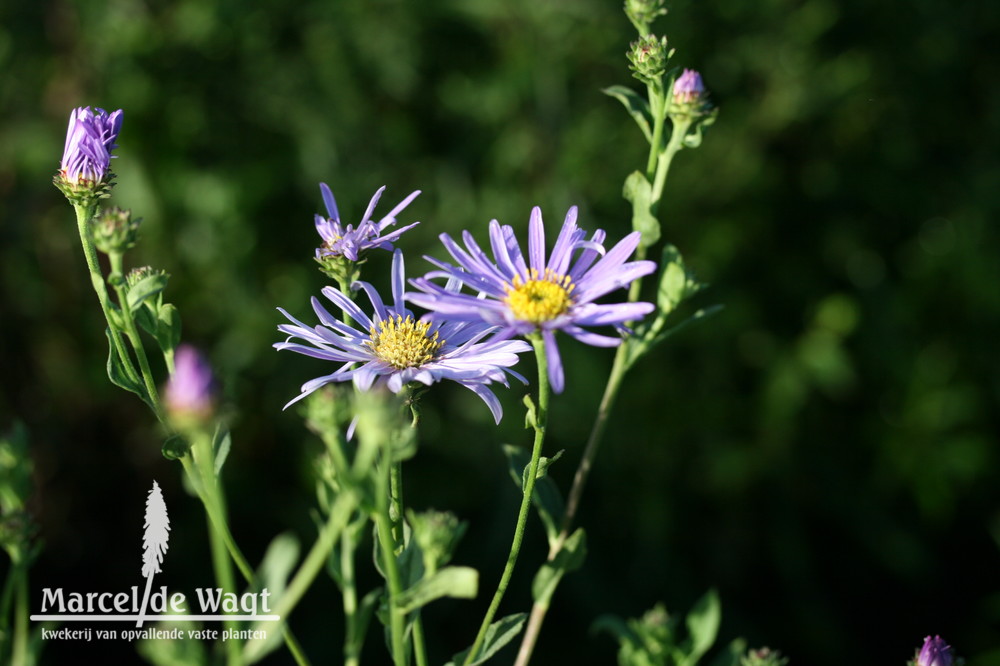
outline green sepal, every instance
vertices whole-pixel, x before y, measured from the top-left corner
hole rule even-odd
[[[579,569],[582,565],[586,557],[586,537],[583,528],[578,528],[565,542],[562,548],[552,561],[544,563],[537,572],[532,584],[532,591],[533,599],[536,603],[547,606],[563,574]]]
[[[618,100],[622,103],[642,131],[648,143],[652,144],[652,131],[653,119],[648,100],[642,97],[630,88],[620,85],[615,85],[602,89],[601,92]]]
[[[126,372],[123,364],[117,353],[110,328],[106,328],[106,335],[109,345],[109,354],[107,364],[107,373],[111,382],[115,385],[120,387],[137,395],[152,408],[144,386],[140,383],[131,379]]]
[[[433,575],[421,580],[408,589],[402,592],[396,600],[396,604],[402,612],[409,613],[420,608],[437,599],[444,597],[468,599],[475,598],[478,590],[478,572],[473,568],[461,566],[446,566]]]
[[[492,623],[487,629],[484,638],[483,644],[478,656],[466,666],[477,666],[487,661],[519,635],[528,615],[527,613],[517,613],[505,617]],[[460,666],[464,663],[471,647],[455,655],[445,666]]]
[[[167,274],[154,272],[144,277],[128,288],[127,297],[127,303],[130,311],[135,312],[138,307],[147,299],[163,291],[167,284],[168,278]]]
[[[660,223],[651,211],[652,187],[645,175],[638,171],[634,171],[626,179],[623,189],[623,197],[633,205],[632,229],[641,232],[640,247],[648,247],[656,243],[660,237]]]
[[[546,473],[548,466],[560,456],[561,452],[546,461],[544,469],[540,460],[539,467],[540,473],[536,473],[536,481],[532,498],[532,502],[543,524],[550,547],[554,545],[558,537],[565,510],[564,502],[556,484]],[[503,450],[508,459],[508,470],[512,479],[522,493],[524,492],[527,470],[530,463],[530,454],[525,450],[509,445],[504,445]]]
[[[691,130],[683,137],[683,145],[687,148],[696,148],[701,145],[706,129],[713,124],[717,118],[718,112],[718,108],[714,108],[705,115],[694,122]]]
[[[161,452],[164,457],[169,460],[177,460],[187,455],[190,449],[190,443],[184,437],[175,434],[167,438],[161,448]]]

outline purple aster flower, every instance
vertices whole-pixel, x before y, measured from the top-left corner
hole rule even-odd
[[[541,210],[533,207],[529,227],[528,257],[526,261],[510,226],[490,221],[490,238],[494,260],[490,259],[467,231],[463,233],[464,249],[445,233],[440,238],[459,266],[426,257],[440,269],[410,282],[423,293],[407,292],[407,300],[432,311],[432,316],[461,321],[480,322],[501,328],[500,335],[508,337],[541,332],[549,362],[549,378],[554,391],[558,393],[564,389],[563,369],[555,339],[555,331],[560,330],[589,345],[612,347],[621,344],[622,337],[609,337],[584,330],[583,326],[613,325],[622,330],[625,322],[637,320],[653,310],[653,304],[631,302],[599,305],[594,301],[655,270],[655,263],[648,261],[626,262],[639,244],[640,232],[632,232],[607,252],[603,246],[604,230],[597,230],[587,241],[585,231],[576,226],[577,210],[576,206],[570,208],[547,261]],[[430,281],[437,276],[460,282],[477,291],[479,295],[460,293]]]
[[[289,335],[287,341],[273,344],[279,350],[288,350],[342,364],[333,373],[310,380],[302,386],[300,395],[288,403],[287,407],[328,383],[351,380],[359,390],[367,390],[373,386],[384,386],[396,394],[411,381],[429,385],[443,379],[455,381],[476,393],[487,404],[498,424],[502,415],[501,405],[488,386],[495,381],[509,387],[507,373],[526,383],[523,377],[509,368],[518,362],[517,354],[531,349],[525,342],[491,337],[494,327],[464,322],[419,321],[403,303],[404,265],[402,251],[394,251],[392,270],[392,306],[386,306],[373,286],[365,282],[357,282],[358,287],[366,292],[374,310],[371,317],[347,297],[332,287],[323,288],[322,293],[360,326],[361,330],[335,319],[314,296],[311,304],[321,324],[311,328],[278,308],[294,325],[279,325],[278,330]],[[304,343],[290,342],[296,337]]]
[[[343,226],[340,221],[339,213],[331,190],[324,182],[320,186],[328,216],[325,218],[317,214],[315,218],[316,229],[323,240],[322,246],[316,250],[316,259],[342,256],[353,262],[357,262],[361,253],[372,248],[393,250],[392,242],[419,222],[415,222],[406,226],[383,235],[386,228],[396,223],[396,217],[421,191],[414,191],[377,222],[372,219],[372,214],[386,186],[381,187],[373,196],[363,218],[356,228],[352,225]]]
[[[674,102],[678,104],[688,104],[695,103],[701,100],[706,91],[700,73],[695,70],[685,68],[681,76],[676,79],[673,86],[673,94]]]
[[[211,368],[199,352],[191,345],[180,345],[175,352],[175,368],[167,383],[165,391],[165,400],[168,411],[175,416],[201,418],[211,414],[214,406],[214,382]]]
[[[952,666],[953,660],[951,648],[940,636],[927,636],[917,658],[917,666]]]
[[[111,151],[117,148],[116,140],[121,128],[123,113],[120,109],[110,114],[97,107],[93,113],[89,107],[80,107],[71,112],[64,151],[59,174],[64,182],[70,185],[90,185],[102,182],[108,175],[112,156]]]

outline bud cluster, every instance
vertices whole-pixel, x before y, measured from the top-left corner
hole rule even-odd
[[[631,44],[630,50],[627,54],[630,64],[630,68],[633,72],[634,77],[648,84],[658,84],[667,70],[667,64],[675,50],[668,48],[667,37],[658,37],[652,34],[647,34]]]
[[[102,252],[106,254],[121,254],[135,246],[138,236],[138,229],[142,218],[132,218],[130,210],[126,210],[116,207],[103,209],[93,220],[92,227],[95,245]]]

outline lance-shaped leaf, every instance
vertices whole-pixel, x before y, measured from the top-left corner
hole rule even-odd
[[[616,85],[601,89],[603,93],[619,100],[636,122],[649,143],[652,143],[652,130],[653,120],[648,101],[629,88],[621,85]]]
[[[503,618],[492,623],[488,628],[485,635],[482,647],[477,657],[466,666],[477,666],[489,660],[502,648],[516,638],[528,616],[528,613],[517,613]],[[446,666],[453,666],[464,664],[469,651],[467,648],[454,656]]]
[[[431,576],[423,579],[399,595],[396,603],[404,613],[409,613],[441,597],[446,597],[470,599],[475,597],[478,589],[478,572],[470,567],[458,566],[446,566]]]

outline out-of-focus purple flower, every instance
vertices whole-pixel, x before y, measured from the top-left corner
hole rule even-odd
[[[675,80],[673,88],[673,94],[674,102],[678,104],[691,104],[699,102],[705,95],[706,89],[702,80],[700,73],[695,70],[689,69],[684,69],[682,75]]]
[[[362,252],[374,248],[393,250],[392,243],[403,233],[419,223],[415,222],[399,229],[383,234],[386,228],[396,223],[396,217],[421,191],[414,191],[377,222],[372,219],[372,214],[386,186],[381,187],[372,197],[364,216],[357,226],[341,224],[339,214],[332,191],[324,182],[320,186],[328,216],[315,215],[315,222],[317,231],[323,240],[323,244],[316,250],[316,259],[344,257],[353,262],[357,262]]]
[[[617,289],[626,287],[634,280],[655,271],[655,263],[650,261],[626,262],[638,245],[640,232],[632,232],[607,252],[602,244],[606,233],[599,229],[587,241],[585,231],[576,226],[577,210],[575,206],[569,209],[559,235],[547,260],[541,210],[537,206],[532,210],[529,227],[528,258],[523,257],[512,227],[490,221],[490,238],[494,260],[490,259],[467,231],[463,233],[464,249],[445,233],[439,237],[459,266],[426,257],[440,269],[410,282],[423,293],[407,292],[407,300],[432,311],[430,316],[459,321],[478,322],[500,327],[501,335],[509,337],[540,332],[545,344],[551,385],[557,394],[564,389],[564,375],[554,332],[561,330],[588,345],[614,347],[621,343],[622,337],[608,337],[584,330],[582,326],[612,325],[621,330],[625,322],[639,319],[655,309],[652,304],[639,302],[598,304],[594,301]],[[448,286],[456,281],[462,283],[479,294],[458,293]],[[430,281],[439,277],[449,279],[449,285],[443,286]]]
[[[934,637],[927,636],[917,658],[917,666],[952,666],[953,658],[951,647],[939,636],[935,635]]]
[[[120,109],[109,114],[101,108],[79,107],[71,112],[59,175],[66,184],[80,186],[92,185],[102,183],[109,174],[111,156],[111,151],[118,147],[115,142],[121,128],[123,111]]]
[[[311,380],[302,386],[300,395],[286,405],[290,405],[328,383],[352,380],[358,389],[367,390],[373,386],[384,386],[396,394],[408,383],[415,382],[430,385],[443,379],[452,380],[470,389],[486,403],[498,424],[502,416],[501,404],[488,387],[494,381],[508,386],[507,373],[525,383],[524,377],[509,369],[519,361],[517,354],[531,349],[525,342],[489,337],[495,329],[489,326],[464,322],[417,321],[403,302],[404,270],[402,251],[394,251],[392,270],[392,307],[386,306],[373,286],[364,282],[357,283],[366,293],[375,311],[369,316],[350,299],[331,287],[324,288],[322,293],[361,326],[361,330],[337,320],[314,297],[311,304],[321,324],[310,327],[278,308],[294,325],[279,325],[278,330],[290,336],[285,342],[277,343],[273,347],[343,364],[332,373]],[[295,337],[307,344],[291,342]]]
[[[214,408],[213,374],[210,367],[203,357],[194,347],[185,344],[178,347],[175,353],[175,368],[166,386],[165,393],[165,400],[168,411],[176,418],[189,418],[202,419],[210,415]]]

